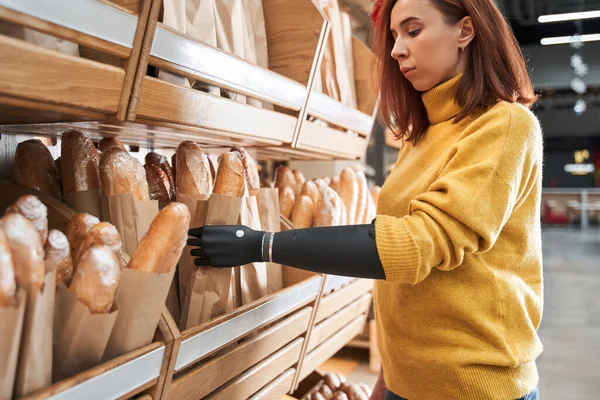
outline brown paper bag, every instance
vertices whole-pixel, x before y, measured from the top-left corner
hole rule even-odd
[[[118,307],[115,302],[110,313],[100,313],[94,314],[89,311],[88,307],[79,301],[73,292],[66,287],[63,282],[58,288],[56,299],[54,329],[54,348],[53,381],[56,382],[98,365],[102,360],[107,344],[118,314]]]
[[[51,384],[52,370],[52,340],[55,296],[56,272],[52,271],[45,275],[43,289],[40,291],[30,287],[26,288],[27,292],[27,302],[25,311],[15,390],[16,397],[21,397]]]
[[[281,227],[280,222],[279,193],[277,188],[261,188],[257,196],[258,204],[258,208],[262,229],[268,232],[279,232]],[[283,288],[282,266],[280,264],[272,263],[266,263],[267,274],[268,294],[275,293]]]
[[[1,307],[0,312],[0,350],[0,388],[0,400],[8,400],[12,398],[17,367],[17,363],[19,352],[24,315],[26,305],[27,295],[25,290],[21,289],[18,294],[17,303],[15,307]]]
[[[268,56],[266,50],[266,34],[264,16],[263,11],[262,0],[242,0],[242,5],[244,13],[244,20],[245,24],[244,35],[244,57],[246,61],[268,68]],[[258,107],[263,107],[267,108],[272,105],[263,102],[257,99],[248,97],[246,103]],[[260,46],[260,63],[259,61],[258,46]]]
[[[349,101],[347,104],[354,108],[357,108],[357,104],[355,79],[352,34],[351,22],[349,14],[345,12],[340,12],[343,40],[344,56],[345,62],[343,67],[346,69],[347,81],[349,85],[348,91]]]
[[[150,225],[158,213],[158,201],[153,200],[147,201],[139,201],[131,194],[122,194],[124,195],[101,196],[102,219],[114,225],[121,235],[123,246],[123,252],[132,255],[139,242],[147,232]]]
[[[232,310],[235,300],[232,296],[232,289],[235,293],[235,288],[232,288],[232,270],[228,268],[222,269],[207,267],[195,267],[191,261],[190,269],[194,271],[191,275],[187,293],[182,304],[182,311],[181,328],[185,329],[199,324]],[[197,205],[195,220],[197,226],[214,225],[235,225],[238,221],[243,199],[234,197],[213,194],[208,201],[200,201]]]
[[[174,271],[168,273],[158,274],[124,268],[122,273],[115,300],[119,307],[119,312],[104,355],[103,360],[107,361],[151,343],[160,319],[174,274]]]
[[[101,207],[100,202],[101,190],[89,190],[80,192],[66,193],[63,197],[64,201],[76,211],[82,213],[87,213],[100,218],[101,216]]]
[[[269,294],[268,290],[267,275],[267,270],[264,262],[258,262],[241,266],[240,271],[241,305],[250,303]],[[245,225],[254,230],[262,230],[257,201],[255,196],[244,197],[239,220],[240,225]]]

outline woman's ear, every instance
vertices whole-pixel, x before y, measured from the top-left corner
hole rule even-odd
[[[474,38],[476,34],[472,19],[470,16],[466,16],[459,22],[459,26],[461,30],[459,38],[459,46],[465,50]]]

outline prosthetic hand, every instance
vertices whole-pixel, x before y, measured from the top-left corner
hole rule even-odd
[[[375,237],[375,228],[373,224],[302,229],[273,233],[253,230],[245,226],[238,225],[228,226],[207,226],[190,230],[189,234],[195,238],[188,240],[188,246],[199,247],[191,250],[191,255],[196,257],[194,261],[197,266],[208,266],[224,268],[248,264],[254,262],[272,262],[315,272],[363,278],[385,279],[385,274],[377,252]]]

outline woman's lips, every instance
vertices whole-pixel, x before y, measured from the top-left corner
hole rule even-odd
[[[404,76],[407,77],[413,74],[416,69],[417,68],[409,67],[401,67],[401,71]]]

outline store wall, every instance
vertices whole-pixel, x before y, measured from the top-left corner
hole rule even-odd
[[[578,149],[578,150],[546,151],[544,157],[543,180],[543,187],[570,188],[590,188],[595,186],[595,177],[596,173],[594,164],[595,158],[593,149]],[[575,156],[575,152],[582,152],[586,150],[590,157],[585,159]],[[588,172],[584,170],[594,168],[594,170]]]

